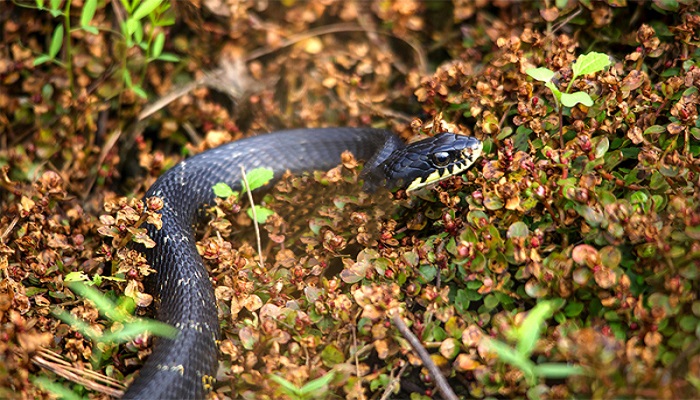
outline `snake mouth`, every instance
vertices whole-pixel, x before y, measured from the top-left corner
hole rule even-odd
[[[479,141],[473,138],[469,138],[465,148],[461,150],[452,150],[445,152],[433,153],[440,155],[439,166],[437,162],[433,162],[431,168],[428,173],[418,177],[409,184],[405,190],[409,193],[441,181],[453,176],[461,174],[471,167],[480,156],[484,145]]]

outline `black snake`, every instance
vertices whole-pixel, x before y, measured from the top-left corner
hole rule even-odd
[[[366,190],[371,191],[381,186],[393,189],[402,187],[412,190],[466,170],[481,153],[482,143],[475,138],[445,133],[407,146],[390,131],[365,128],[323,128],[290,130],[246,138],[207,151],[183,161],[162,175],[148,191],[145,197],[158,196],[165,203],[161,211],[163,224],[160,231],[146,223],[149,236],[156,242],[156,247],[144,251],[148,262],[157,272],[152,291],[158,305],[158,319],[176,327],[179,331],[175,339],[159,339],[137,378],[123,397],[131,399],[202,398],[211,387],[217,368],[219,326],[214,291],[201,258],[196,249],[193,225],[202,206],[214,202],[212,186],[223,181],[237,191],[241,186],[241,166],[247,171],[260,167],[272,168],[277,179],[287,170],[296,173],[313,170],[327,170],[339,164],[341,153],[348,150],[359,160],[366,160],[363,175]]]

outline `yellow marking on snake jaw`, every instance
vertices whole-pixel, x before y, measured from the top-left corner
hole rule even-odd
[[[425,178],[417,178],[407,187],[406,192],[409,193],[429,185],[443,180],[455,175],[461,174],[474,164],[475,160],[481,155],[483,146],[480,141],[477,146],[473,148],[469,148],[462,150],[462,158],[451,166],[450,167],[438,168]]]
[[[202,379],[203,386],[206,391],[211,391],[213,388],[214,384],[216,380],[213,376],[209,375],[203,375],[201,379]]]

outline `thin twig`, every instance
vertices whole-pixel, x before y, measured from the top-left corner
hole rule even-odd
[[[393,375],[393,370],[390,376],[390,380],[385,389],[380,399],[381,400],[387,400],[391,398],[395,385],[400,385],[401,377],[407,368],[411,364],[405,363],[401,368],[396,376]]]
[[[261,239],[258,221],[254,202],[247,178],[244,166],[242,164],[240,167],[244,184],[245,189],[250,203],[252,213],[252,217],[256,236],[258,251],[260,267],[264,269],[265,267],[265,263],[263,254],[262,250]]]
[[[391,319],[399,331],[407,340],[418,355],[429,372],[434,381],[437,388],[446,400],[458,400],[458,398],[439,369],[430,357],[430,355],[417,338],[410,330],[401,317],[398,310],[394,309],[391,313]]]
[[[89,196],[92,189],[99,175],[99,170],[102,165],[106,159],[109,153],[112,149],[119,139],[123,131],[121,129],[117,129],[110,135],[103,147],[101,151],[98,159],[96,164],[97,166],[97,171],[90,176],[90,180],[87,185],[84,191],[82,196],[82,200],[84,200]]]
[[[291,46],[297,43],[310,38],[334,33],[351,32],[358,32],[373,33],[392,37],[406,43],[414,51],[418,68],[422,71],[425,71],[427,67],[427,58],[418,45],[407,39],[388,32],[378,31],[370,29],[350,23],[340,23],[320,27],[315,29],[311,29],[305,32],[295,35],[290,36],[288,39],[284,40],[280,46],[273,48],[265,47],[254,50],[244,57],[244,61],[247,62],[275,52],[283,48]]]
[[[357,336],[356,332],[358,327],[354,327],[354,329],[352,329],[353,338],[354,358],[355,365],[356,371],[356,377],[360,377],[361,372],[360,371],[359,359],[358,355]]]
[[[181,86],[176,87],[150,104],[144,107],[138,116],[137,120],[140,121],[144,120],[163,108],[175,100],[187,94],[201,85],[204,78],[191,82],[189,82]]]
[[[138,122],[143,121],[169,104],[196,89],[202,87],[206,87],[228,95],[234,102],[238,102],[242,98],[244,93],[254,86],[250,78],[247,76],[244,63],[240,60],[230,60],[223,57],[219,63],[219,67],[204,73],[204,76],[196,80],[174,88],[158,99],[144,108],[138,115]]]
[[[360,26],[365,29],[368,39],[374,44],[385,54],[390,54],[391,50],[385,40],[380,39],[380,37],[377,33],[376,25],[369,12],[369,9],[356,4],[358,10],[357,19]],[[397,57],[394,61],[395,68],[404,75],[408,75],[409,71],[405,64]]]
[[[574,12],[569,15],[563,20],[552,27],[552,34],[556,33],[556,32],[578,15],[582,12],[582,8],[579,6],[579,8]]]
[[[12,231],[19,220],[19,216],[15,216],[15,217],[7,227],[0,235],[0,243],[3,243],[5,238],[9,235],[11,231]]]

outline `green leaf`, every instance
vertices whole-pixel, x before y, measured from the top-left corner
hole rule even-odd
[[[561,363],[542,363],[534,366],[534,373],[539,377],[553,379],[564,379],[574,375],[583,375],[585,371],[582,367],[575,365],[569,365]]]
[[[153,58],[157,58],[161,55],[164,45],[165,40],[165,36],[163,32],[159,32],[156,36],[153,43],[152,52],[152,56]]]
[[[469,304],[470,306],[470,301],[467,297],[467,293],[464,289],[460,289],[456,292],[454,303],[456,308],[459,313],[464,314],[468,312]]]
[[[584,307],[584,303],[578,302],[569,302],[564,309],[564,314],[565,312],[566,316],[571,318],[576,317],[583,311]]]
[[[528,227],[524,222],[520,221],[516,221],[510,226],[507,232],[507,237],[510,238],[518,237],[519,238],[524,238],[529,235],[529,231]]]
[[[35,0],[35,3],[38,9],[40,9],[40,10],[44,8],[44,0]]]
[[[680,318],[679,324],[680,328],[685,332],[690,333],[694,332],[699,325],[700,325],[697,318],[691,315],[686,315]]]
[[[271,379],[281,386],[284,392],[289,395],[296,395],[296,397],[300,397],[301,394],[299,388],[291,382],[281,377],[270,373],[269,378]]]
[[[554,95],[557,101],[560,102],[561,100],[562,93],[553,82],[549,81],[545,85]]]
[[[300,391],[304,394],[311,394],[321,389],[325,389],[334,377],[333,371],[330,371],[323,376],[312,381],[303,386]]]
[[[679,6],[679,1],[675,0],[653,0],[654,4],[661,9],[667,11],[672,11],[674,12],[678,10]]]
[[[50,0],[50,6],[51,10],[60,12],[62,15],[62,13],[60,10],[60,8],[62,0]],[[55,15],[54,16],[55,18]]]
[[[139,20],[145,17],[155,10],[164,0],[144,0],[140,5],[134,12],[132,16],[134,19]]]
[[[424,281],[424,283],[432,282],[435,278],[438,272],[438,270],[435,266],[431,265],[420,265],[419,270],[420,274]]]
[[[579,56],[572,66],[573,73],[574,75],[572,79],[573,80],[580,76],[594,73],[603,70],[611,64],[610,58],[607,54],[595,52],[593,52]]]
[[[543,82],[550,82],[556,73],[547,68],[539,67],[541,68],[536,68],[528,69],[525,73],[534,79]]]
[[[91,26],[82,26],[81,28],[85,31],[95,35],[97,35],[99,32],[98,28]]]
[[[74,271],[69,273],[64,277],[64,282],[89,282],[90,278],[84,272],[78,271]]]
[[[666,131],[666,127],[659,125],[653,125],[644,130],[643,134],[645,135],[654,134],[658,134],[662,133]]]
[[[518,329],[518,342],[516,347],[518,352],[528,358],[532,353],[539,337],[545,321],[553,315],[555,308],[551,301],[541,301],[534,308],[530,310],[527,316],[524,320],[522,324]]]
[[[256,168],[246,173],[246,178],[248,182],[249,189],[253,191],[268,184],[274,176],[274,171],[269,168],[260,167],[262,168]],[[245,193],[245,182],[241,182],[243,189],[242,193]]]
[[[176,20],[173,16],[169,16],[163,15],[156,21],[155,25],[161,27],[170,26],[175,24]]]
[[[132,5],[130,0],[120,0],[121,3],[124,8],[127,12],[127,13],[131,14],[133,10],[134,5]]]
[[[97,0],[86,0],[83,7],[80,20],[80,23],[83,28],[89,26],[94,16],[97,6]]]
[[[169,62],[179,62],[180,60],[180,58],[175,55],[171,53],[164,53],[157,57],[157,61],[158,60]]]
[[[493,339],[487,339],[487,345],[489,349],[495,352],[501,361],[511,364],[519,369],[527,376],[528,380],[533,380],[535,376],[534,371],[535,364],[526,356],[500,341]]]
[[[231,187],[225,183],[223,182],[219,182],[212,187],[214,194],[218,197],[223,198],[227,198],[237,193],[237,192],[233,191]]]
[[[131,88],[133,85],[131,78],[131,76],[128,70],[129,69],[123,69],[122,73],[122,77],[123,81],[128,88]]]
[[[134,20],[138,23],[138,27],[133,33],[134,41],[141,47],[144,49],[146,48],[147,44],[143,39],[144,32],[144,28],[140,20]]]
[[[569,107],[573,107],[579,103],[580,103],[590,108],[593,104],[593,101],[587,93],[583,92],[576,92],[574,93],[562,93],[560,99],[563,106]]]
[[[324,365],[330,368],[337,364],[344,362],[345,358],[342,351],[338,349],[338,347],[332,344],[330,344],[325,347],[321,353],[321,360],[323,361]]]
[[[132,37],[136,31],[139,31],[141,26],[140,21],[136,19],[130,18],[128,19],[127,19],[125,24],[126,28],[126,32],[128,37]]]
[[[72,390],[67,387],[48,378],[44,377],[32,377],[31,380],[33,384],[45,391],[53,395],[53,397],[60,398],[64,400],[81,400],[84,398],[77,394]]]
[[[54,31],[51,42],[48,55],[52,59],[54,59],[60,50],[62,46],[63,42],[64,29],[63,25],[58,25]]]
[[[271,210],[267,208],[257,205],[255,205],[255,210],[258,224],[262,224],[266,222],[268,217],[274,214],[274,211]],[[249,210],[246,210],[247,215],[252,219],[253,219],[253,214],[252,209],[247,209]]]
[[[137,320],[123,324],[121,329],[110,333],[104,334],[100,339],[101,342],[118,344],[119,343],[124,343],[145,332],[149,332],[157,336],[169,338],[175,338],[178,332],[178,329],[167,324],[157,321],[137,319]]]
[[[488,294],[484,299],[484,305],[486,309],[490,311],[497,307],[500,302],[499,301],[497,297],[493,294]]]
[[[38,57],[34,59],[33,64],[35,66],[37,66],[52,60],[53,58],[48,55],[44,54],[43,54]]]
[[[595,159],[600,158],[604,156],[607,152],[609,148],[609,141],[607,137],[603,137],[597,144],[596,146],[595,153]]]
[[[147,94],[140,85],[134,85],[130,87],[138,96],[144,99],[147,99]]]

